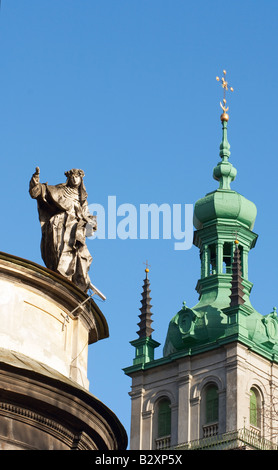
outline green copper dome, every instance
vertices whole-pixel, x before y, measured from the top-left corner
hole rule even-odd
[[[196,229],[200,229],[217,219],[226,219],[236,221],[245,226],[251,230],[253,229],[257,213],[256,205],[235,191],[218,189],[218,190],[208,194],[203,198],[197,201],[194,208],[194,217],[193,222]]]

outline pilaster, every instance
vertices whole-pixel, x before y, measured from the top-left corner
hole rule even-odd
[[[190,439],[190,423],[191,419],[190,404],[190,391],[192,376],[189,374],[179,379],[178,384],[178,405],[179,409],[178,422],[178,443],[188,442]]]
[[[132,391],[129,394],[131,398],[131,416],[130,439],[130,450],[138,450],[142,449],[142,441],[143,437],[142,428],[143,428],[142,423],[142,410],[143,396],[143,392],[140,388],[140,390]]]

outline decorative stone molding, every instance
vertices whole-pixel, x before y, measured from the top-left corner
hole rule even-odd
[[[85,389],[56,371],[42,366],[29,358],[7,351],[5,356],[4,350],[0,350],[0,449],[15,449],[60,450],[69,449],[92,450],[116,450],[125,449],[127,445],[127,437],[124,429],[114,413]]]

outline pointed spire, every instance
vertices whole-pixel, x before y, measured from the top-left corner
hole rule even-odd
[[[230,156],[230,145],[228,141],[227,132],[227,128],[228,122],[229,121],[224,118],[221,119],[222,123],[222,140],[220,146],[220,150],[219,154],[222,159],[223,162],[227,162]]]
[[[219,189],[230,190],[230,183],[236,178],[237,171],[229,161],[230,153],[230,145],[228,141],[227,134],[227,128],[229,117],[227,113],[229,107],[226,106],[226,92],[229,88],[233,92],[233,87],[228,87],[228,83],[226,80],[226,72],[227,71],[223,70],[224,76],[221,80],[224,92],[223,105],[220,101],[220,105],[223,111],[220,117],[222,124],[222,140],[220,146],[220,152],[221,162],[214,168],[213,173],[213,178],[220,182]],[[220,81],[219,77],[215,78]]]
[[[145,270],[146,276],[144,282],[141,302],[142,306],[140,309],[141,313],[139,316],[140,320],[138,324],[139,328],[141,328],[137,332],[140,338],[151,337],[153,331],[154,331],[151,327],[152,322],[151,315],[152,317],[151,309],[152,305],[150,303],[151,299],[150,294],[151,291],[150,286],[150,282],[148,277],[149,270],[147,266]],[[148,263],[145,264],[149,267]]]
[[[242,305],[245,303],[244,296],[244,292],[242,282],[241,254],[238,246],[238,242],[239,241],[235,240],[235,245],[234,257],[232,267],[232,283],[230,299],[231,299],[230,304],[231,307]]]
[[[130,342],[131,345],[135,347],[135,356],[132,367],[141,368],[146,366],[144,365],[154,360],[154,350],[161,344],[152,338],[152,332],[154,331],[151,327],[152,320],[151,318],[152,314],[151,311],[150,282],[148,278],[149,269],[148,268],[148,262],[146,262],[146,267],[145,271],[146,275],[144,281],[141,304],[142,304],[141,309],[140,307],[141,314],[139,315],[140,321],[138,324],[140,330],[136,332],[140,337]]]

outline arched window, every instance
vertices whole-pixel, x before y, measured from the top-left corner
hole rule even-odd
[[[255,388],[251,388],[250,393],[250,425],[255,427],[259,429],[261,428],[261,401],[259,393],[257,389]]]
[[[171,435],[171,413],[170,400],[166,398],[164,398],[159,401],[158,406],[157,415],[158,419],[157,422],[158,426],[157,433],[157,437],[160,438]]]
[[[206,388],[205,393],[205,424],[213,423],[218,421],[218,389],[216,385],[210,385]]]
[[[218,413],[219,405],[218,392],[218,388],[215,384],[211,383],[204,388],[202,393],[201,408],[201,417],[202,423],[203,437],[208,437],[215,436],[218,432]]]
[[[218,420],[219,410],[218,387],[214,384],[208,384],[204,389],[202,393],[201,410],[202,427],[203,433],[203,437],[208,437],[213,436],[218,434]]]

